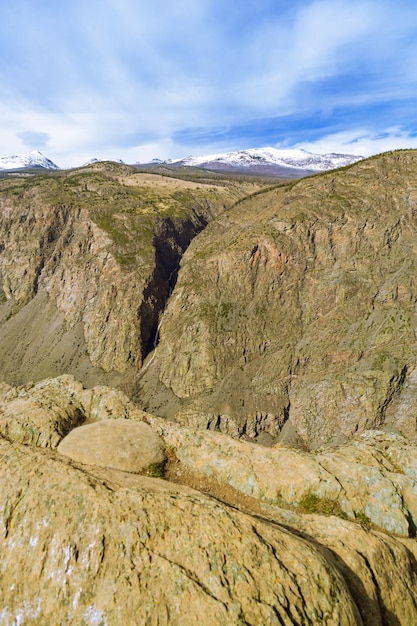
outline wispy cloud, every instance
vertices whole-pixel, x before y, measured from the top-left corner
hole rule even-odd
[[[415,63],[417,48],[417,14],[413,0],[313,0],[247,0],[243,3],[221,3],[216,0],[162,0],[156,4],[141,0],[78,0],[44,1],[16,0],[0,5],[0,154],[9,154],[39,147],[61,166],[75,165],[93,156],[121,158],[131,162],[157,157],[168,158],[186,154],[271,144],[288,145],[304,144],[318,149],[326,145],[356,148],[355,139],[370,151],[414,141],[417,74]]]
[[[310,151],[315,151],[321,153],[341,152],[361,156],[367,156],[393,149],[410,148],[417,148],[417,133],[397,127],[391,127],[380,133],[373,133],[367,129],[355,128],[324,136],[313,142],[301,142],[295,146]]]

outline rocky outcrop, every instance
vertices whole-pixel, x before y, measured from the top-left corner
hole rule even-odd
[[[9,441],[0,436],[0,462],[5,471],[0,474],[0,598],[0,623],[75,623],[96,624],[143,623],[196,624],[203,618],[209,624],[326,624],[407,626],[417,620],[416,568],[417,550],[414,534],[417,450],[401,436],[369,431],[348,445],[311,454],[276,446],[268,448],[207,431],[194,431],[143,412],[120,391],[103,387],[87,390],[69,375],[16,389],[4,384],[0,387],[2,414],[14,406],[17,421],[16,398],[27,398],[24,426],[28,433],[48,427],[44,416],[51,408],[51,428],[55,426],[55,437],[50,443],[37,437],[23,439],[20,431],[8,430]],[[151,438],[161,452],[160,436],[168,453],[165,482],[131,472],[145,472],[144,464],[123,466],[129,473],[114,468],[132,444],[136,461],[141,459]],[[75,428],[53,450],[61,425],[67,424],[68,406],[76,406],[84,420],[95,422]],[[401,539],[376,529],[376,525],[405,537]]]
[[[171,179],[139,173],[133,168],[112,164],[98,164],[81,170],[22,179],[0,180],[0,328],[0,370],[3,379],[15,384],[62,373],[73,373],[87,383],[116,382],[138,368],[155,343],[160,314],[175,283],[180,259],[190,242],[212,219],[246,192],[245,185],[239,188],[223,181],[222,186]]]
[[[315,540],[326,552],[330,561],[336,563],[342,573],[357,603],[363,623],[368,626],[399,625],[411,624],[416,620],[417,600],[415,589],[417,552],[415,539],[401,542],[383,533],[371,532],[357,528],[353,529],[352,524],[335,517],[325,518],[316,514],[298,517],[299,530]],[[409,581],[403,586],[403,572],[408,572]],[[297,527],[297,522],[293,519],[293,527]]]
[[[50,379],[42,382],[17,389],[4,384],[0,388],[0,436],[16,442],[47,448],[55,448],[66,434],[86,420],[81,400],[82,385],[69,376],[64,376],[58,379]]]
[[[16,389],[5,385],[0,392],[0,434],[11,441],[47,448],[58,448],[59,452],[78,462],[133,472],[144,472],[151,464],[163,464],[167,449],[175,460],[168,476],[176,481],[176,471],[186,482],[189,471],[200,480],[214,480],[220,487],[231,488],[241,495],[262,502],[263,511],[294,506],[312,512],[319,511],[338,514],[344,518],[358,521],[404,537],[415,537],[417,528],[417,447],[402,436],[380,431],[366,431],[347,444],[310,453],[280,445],[265,447],[234,439],[220,433],[190,429],[144,412],[120,391],[104,387],[87,390],[69,375]]]
[[[346,625],[361,623],[358,610],[340,573],[312,544],[277,526],[272,526],[233,510],[198,493],[142,478],[128,488],[111,480],[96,479],[36,451],[14,447],[0,440],[1,462],[9,471],[1,475],[2,514],[0,522],[2,622],[40,623],[49,624],[58,622],[96,624],[144,623],[165,624],[196,624],[202,620],[211,624],[267,623],[271,624],[322,623]]]
[[[366,160],[352,167],[261,192],[241,202],[210,225],[192,243],[183,258],[179,278],[162,321],[158,349],[144,366],[138,385],[137,399],[152,412],[163,413],[190,427],[213,428],[237,437],[248,436],[254,440],[265,431],[275,441],[288,441],[312,448],[328,443],[342,443],[358,432],[387,424],[409,436],[416,436],[415,408],[413,402],[417,362],[416,323],[415,243],[417,192],[415,185],[417,152],[404,151]]]
[[[0,382],[0,436],[15,442],[46,448],[56,448],[66,435],[82,424],[103,421],[110,423],[117,419],[129,419],[143,422],[147,414],[134,405],[123,392],[112,388],[100,386],[85,390],[81,383],[68,374],[63,376],[26,385],[16,388]]]
[[[402,437],[369,430],[348,445],[328,449],[312,454],[281,446],[267,448],[244,442],[240,442],[219,433],[200,432],[168,423],[148,415],[147,420],[163,438],[167,446],[174,448],[176,457],[184,467],[202,476],[211,478],[221,485],[229,486],[238,492],[260,501],[264,506],[264,512],[279,507],[297,506],[311,512],[318,511],[337,514],[343,518],[374,526],[403,537],[415,537],[417,526],[417,448]]]

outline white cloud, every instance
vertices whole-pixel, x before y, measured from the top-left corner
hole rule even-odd
[[[346,124],[346,137],[324,130],[323,146],[334,142],[356,150],[360,145],[369,150],[392,141],[407,142],[406,131],[391,132],[389,138],[376,136],[374,129],[381,125],[368,106],[415,99],[417,78],[415,66],[417,14],[412,0],[349,0],[296,0],[290,5],[272,0],[248,0],[239,6],[212,0],[167,0],[155,3],[138,0],[64,0],[56,5],[17,0],[0,8],[0,155],[26,150],[24,139],[49,136],[42,150],[60,165],[77,164],[77,160],[113,155],[128,161],[183,156],[172,138],[185,129],[201,128],[206,139],[210,129],[243,126],[250,120],[294,115],[314,126],[314,116],[329,120],[329,128],[341,128],[332,118],[336,109],[346,107],[357,113]],[[415,115],[404,106],[400,114],[393,113],[392,124],[411,127]],[[349,141],[361,126],[366,129],[356,143]]]
[[[352,129],[325,136],[315,141],[307,142],[299,142],[293,147],[302,148],[311,152],[320,153],[329,153],[334,152],[352,154],[360,156],[369,156],[394,149],[409,148],[417,148],[417,137],[411,136],[409,131],[397,127],[393,127],[377,133],[364,129]]]
[[[357,62],[362,53],[357,44],[364,39],[372,38],[376,23],[375,12],[371,2],[334,2],[334,0],[317,0],[313,2],[301,3],[287,23],[283,23],[278,16],[262,26],[255,34],[251,43],[250,52],[253,58],[251,71],[240,93],[254,109],[286,113],[290,110],[308,108],[310,103],[302,101],[304,96],[298,89],[305,83],[312,83],[338,74]]]

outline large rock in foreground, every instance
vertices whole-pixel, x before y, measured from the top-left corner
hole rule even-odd
[[[413,538],[416,507],[416,449],[400,436],[370,431],[348,445],[311,454],[282,447],[264,448],[217,433],[191,430],[142,412],[122,392],[102,387],[86,390],[69,375],[17,389],[0,384],[0,416],[6,414],[10,442],[0,437],[0,626],[16,624],[77,624],[117,626],[122,623],[177,624],[205,624],[245,624],[405,626],[417,623],[417,541]],[[109,468],[119,453],[123,459],[127,430],[138,445],[138,435],[163,441],[169,453],[166,476],[178,484]],[[74,406],[83,418],[98,422],[75,429],[60,443],[82,434],[69,459],[52,449],[68,427],[68,407]],[[103,430],[111,435],[107,448],[100,452],[99,437],[85,437],[85,433]],[[406,536],[401,538],[370,529],[373,523]],[[92,446],[80,464],[76,459],[77,447]],[[29,400],[19,422],[16,399]],[[339,517],[355,518],[361,525]],[[38,436],[46,428],[46,438]],[[18,427],[13,430],[13,415]],[[129,464],[130,471],[139,469]]]
[[[261,503],[264,511],[276,507],[302,507],[311,512],[331,512],[406,537],[415,537],[417,524],[417,446],[399,434],[368,430],[342,446],[324,448],[310,453],[280,445],[265,447],[234,439],[221,433],[191,429],[144,412],[120,391],[102,386],[87,390],[71,376],[62,376],[19,388],[0,385],[0,435],[15,442],[54,448],[78,462],[104,467],[111,467],[131,472],[144,472],[150,465],[163,463],[163,449],[169,450],[167,470],[171,479],[204,489],[207,480]],[[196,478],[189,482],[190,471]]]
[[[0,475],[0,589],[2,604],[0,616],[3,624],[21,623],[30,624],[166,624],[182,626],[201,623],[212,624],[327,624],[351,626],[362,623],[358,609],[340,572],[314,545],[279,526],[268,524],[227,507],[196,492],[140,476],[126,488],[123,477],[117,481],[97,479],[69,466],[40,450],[23,448],[0,440],[0,464],[8,470]]]
[[[139,473],[154,464],[160,464],[164,462],[165,458],[163,441],[155,433],[150,426],[142,422],[137,422],[130,420],[117,420],[107,419],[99,422],[78,427],[71,431],[61,442],[57,448],[60,453],[78,462],[117,469],[128,472]]]

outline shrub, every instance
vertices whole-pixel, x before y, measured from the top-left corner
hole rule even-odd
[[[332,500],[328,498],[321,498],[314,493],[310,493],[303,497],[299,503],[302,508],[308,513],[316,513],[326,515],[336,515],[343,518],[346,518],[346,514],[342,510],[338,501]]]
[[[364,530],[370,530],[371,526],[371,521],[369,517],[363,512],[365,511],[357,511],[359,512],[355,512],[355,520],[361,525]]]
[[[162,463],[154,463],[149,466],[147,470],[146,474],[148,477],[157,478],[164,478],[165,472],[165,464],[164,462]]]

